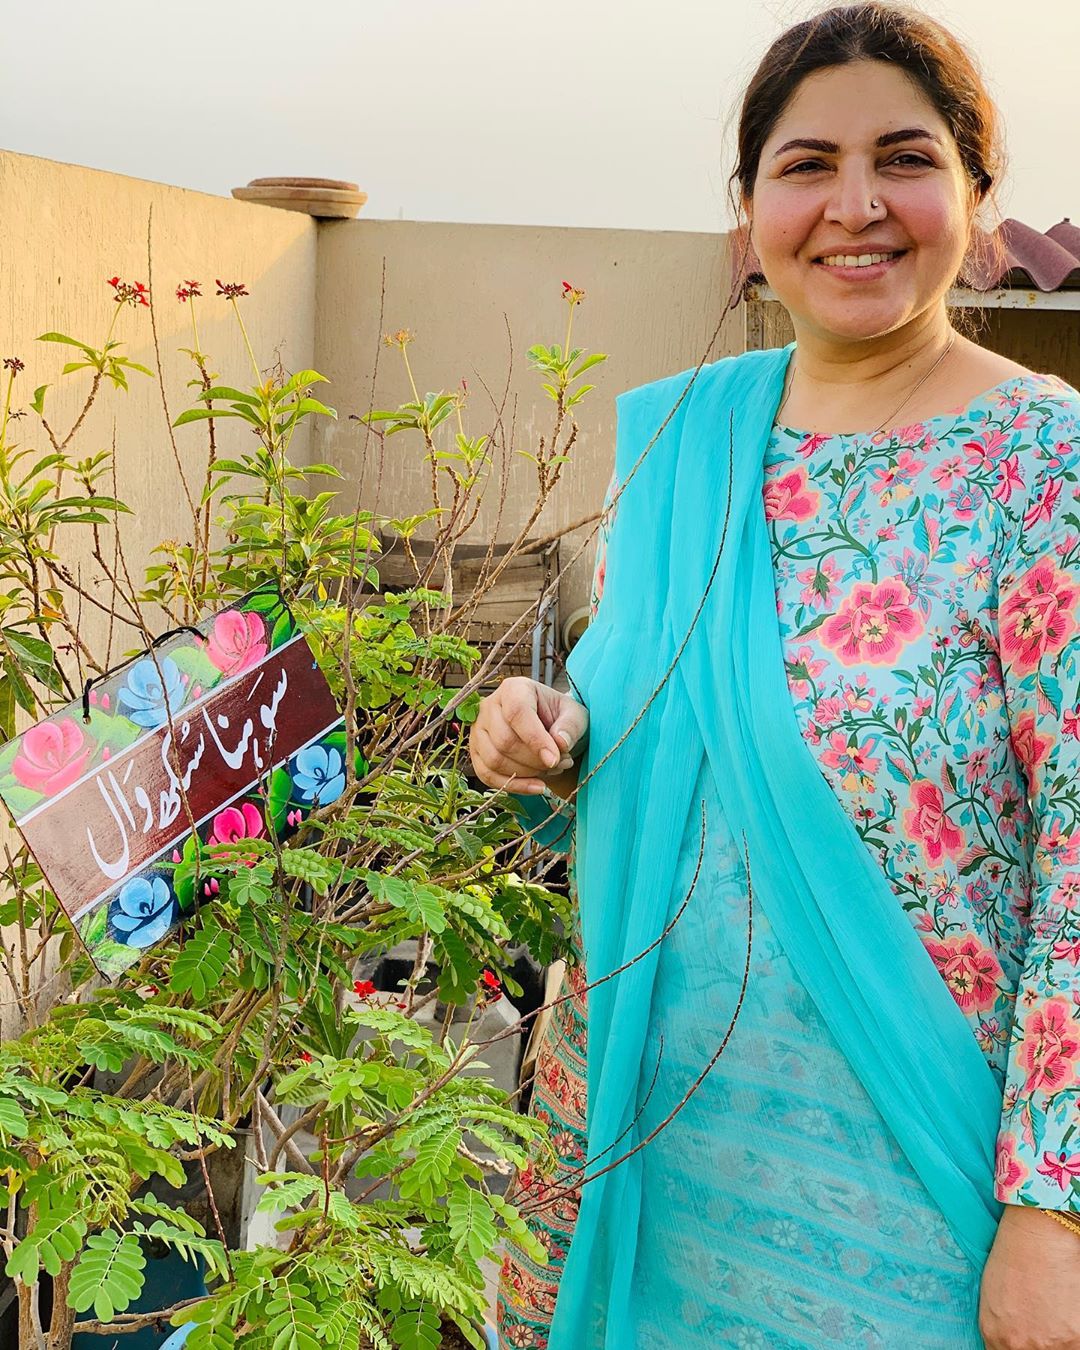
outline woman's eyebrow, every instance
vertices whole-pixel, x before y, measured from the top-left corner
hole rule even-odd
[[[912,140],[925,139],[941,145],[941,138],[925,128],[908,128],[882,134],[876,139],[877,148],[884,148],[897,143]],[[837,143],[825,140],[812,138],[799,138],[788,141],[774,153],[773,159],[794,148],[833,154],[839,153],[840,148]]]

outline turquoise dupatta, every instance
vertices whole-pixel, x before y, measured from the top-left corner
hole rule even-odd
[[[781,349],[749,353],[690,371],[629,390],[617,398],[616,476],[623,488],[608,548],[608,567],[601,610],[571,653],[567,669],[591,716],[583,775],[606,759],[577,797],[577,883],[588,977],[592,982],[629,961],[658,938],[684,898],[671,892],[677,854],[689,814],[701,812],[691,793],[704,755],[710,760],[727,825],[748,851],[754,894],[844,1054],[971,1262],[981,1270],[1002,1212],[991,1187],[1002,1090],[898,900],[823,776],[800,733],[785,676],[769,542],[762,505],[763,459],[794,343]],[[576,1231],[562,1278],[550,1350],[625,1350],[642,1181],[639,1153],[585,1186]],[[591,1175],[635,1148],[645,1043],[658,951],[589,992],[588,1131]],[[566,823],[552,816],[540,835],[555,841]],[[648,710],[610,759],[606,757],[648,702]],[[630,472],[675,405],[679,405],[634,473]],[[524,800],[534,822],[548,815],[536,799]]]

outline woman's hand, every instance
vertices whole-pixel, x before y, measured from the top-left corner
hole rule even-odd
[[[1033,1207],[1006,1205],[982,1278],[980,1293],[979,1329],[986,1341],[986,1350],[1080,1350],[1080,1236]]]
[[[507,677],[495,692],[481,700],[479,712],[470,732],[469,749],[475,775],[486,785],[525,794],[542,792],[546,774],[558,775],[573,767],[570,752],[588,728],[588,711],[572,697],[526,677]]]

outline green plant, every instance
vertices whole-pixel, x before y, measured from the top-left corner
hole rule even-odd
[[[149,304],[145,286],[111,279],[118,307],[100,350],[55,332],[41,336],[83,351],[63,372],[91,376],[83,409],[63,436],[45,418],[46,384],[20,409],[14,399],[23,362],[8,357],[0,431],[0,731],[11,736],[19,713],[38,718],[75,697],[80,669],[104,673],[78,619],[81,608],[94,609],[145,649],[155,613],[174,625],[196,622],[269,580],[280,585],[346,714],[341,748],[347,784],[335,802],[307,813],[287,840],[268,830],[230,845],[193,843],[177,860],[176,885],[213,895],[111,985],[103,986],[41,871],[15,835],[8,840],[0,894],[0,922],[16,935],[0,957],[24,1030],[0,1048],[0,1183],[8,1201],[0,1239],[19,1300],[21,1348],[64,1350],[79,1325],[120,1335],[163,1316],[196,1322],[190,1350],[248,1345],[311,1350],[326,1345],[412,1349],[438,1346],[442,1318],[476,1346],[484,1296],[480,1264],[504,1230],[529,1243],[522,1220],[491,1183],[491,1169],[519,1165],[544,1146],[543,1131],[478,1072],[486,1043],[473,1027],[502,989],[519,994],[504,953],[511,936],[550,961],[570,920],[563,895],[524,876],[519,822],[503,801],[468,784],[463,744],[482,682],[492,677],[468,639],[468,617],[537,519],[575,440],[573,381],[604,357],[566,348],[532,348],[533,363],[551,377],[557,429],[536,455],[537,499],[507,556],[484,569],[472,596],[452,596],[453,547],[474,519],[490,464],[491,437],[466,435],[463,393],[431,394],[357,420],[419,435],[432,480],[431,510],[397,522],[338,508],[334,491],[310,491],[337,470],[291,462],[289,448],[304,422],[337,414],[309,391],[325,381],[317,371],[260,370],[242,320],[243,285],[218,282],[217,293],[234,309],[254,371],[250,387],[220,384],[198,342],[196,281],[177,288],[192,317],[195,403],[172,422],[178,436],[201,427],[207,436],[205,468],[194,486],[181,472],[187,542],[162,542],[137,585],[122,563],[123,502],[97,490],[113,469],[108,452],[77,460],[69,448],[106,379],[122,393],[130,373],[154,374],[119,354],[118,314]],[[211,1168],[245,1128],[264,1193],[259,1207],[276,1215],[281,1246],[232,1251],[214,1208]],[[207,1298],[148,1314],[129,1311],[141,1288],[149,1240],[201,1265],[212,1285]],[[396,531],[415,566],[415,585],[399,593],[379,592],[376,523]],[[400,990],[384,995],[358,976],[379,953],[415,939],[416,965]],[[165,1194],[194,1171],[206,1181],[215,1222],[204,1226]],[[69,564],[73,534],[83,531],[101,583],[89,585]],[[225,455],[218,443],[229,418],[249,428],[255,447]],[[430,561],[418,563],[410,545],[424,523],[435,529]],[[41,1273],[53,1278],[52,1313],[43,1323]],[[456,416],[451,446],[439,445],[439,427]],[[386,341],[401,350],[411,379],[405,331]],[[570,317],[584,293],[569,288]],[[431,1024],[436,1000],[448,1015]]]

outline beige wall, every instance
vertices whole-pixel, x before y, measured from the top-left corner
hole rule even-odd
[[[200,345],[223,382],[250,384],[254,376],[228,303],[214,296],[214,278],[246,283],[252,298],[240,301],[258,359],[269,366],[277,346],[290,370],[312,364],[315,318],[316,224],[310,217],[40,159],[0,151],[0,357],[18,356],[27,366],[15,383],[15,403],[28,403],[36,386],[49,383],[45,417],[61,434],[71,426],[90,386],[87,371],[61,377],[61,366],[80,355],[75,349],[34,340],[44,331],[60,331],[101,348],[116,303],[105,279],[115,275],[152,284],[159,346],[172,418],[192,403],[186,381],[196,372],[178,348],[192,346],[189,311],[174,298],[178,282],[194,278],[204,283],[198,310]],[[128,395],[107,385],[69,448],[82,458],[111,445],[115,421],[119,494],[137,514],[124,522],[131,568],[140,568],[151,547],[165,538],[191,534],[157,380],[133,373]],[[123,354],[153,369],[155,364],[149,310],[124,308],[114,335],[124,341]],[[196,424],[174,433],[185,470],[195,485],[205,463],[205,430]],[[220,423],[225,451],[247,445],[242,423]],[[30,416],[19,424],[19,437],[48,449],[44,434]],[[153,256],[148,267],[147,230],[152,207]],[[303,462],[308,447],[294,446]],[[84,556],[84,574],[94,575]]]
[[[726,236],[695,233],[358,220],[320,224],[315,366],[329,376],[340,413],[367,411],[376,355],[379,360],[373,407],[389,409],[412,397],[400,352],[380,346],[380,301],[385,266],[384,333],[407,327],[417,335],[408,352],[419,391],[456,389],[464,376],[470,391],[465,428],[471,437],[491,430],[493,417],[481,380],[498,400],[509,380],[504,437],[515,448],[535,451],[539,437],[549,435],[554,405],[542,394],[542,377],[527,363],[526,350],[536,343],[563,343],[568,309],[561,297],[564,279],[588,293],[575,312],[572,345],[610,355],[586,377],[597,386],[574,411],[581,429],[563,480],[532,533],[543,536],[599,508],[614,458],[615,396],[628,387],[696,365],[715,328],[729,288]],[[387,440],[380,512],[402,515],[431,505],[418,437],[402,432]],[[365,507],[373,509],[377,446],[373,440],[363,467],[364,427],[344,416],[317,429],[313,455],[333,462],[361,486]],[[534,467],[520,455],[514,457],[509,498],[497,538],[506,542],[526,516]],[[593,547],[590,543],[561,586],[563,614],[586,602]],[[742,305],[726,321],[709,360],[745,349]],[[490,490],[471,535],[486,540],[495,526],[497,491]],[[579,530],[565,539],[562,554],[568,559],[589,532]]]

